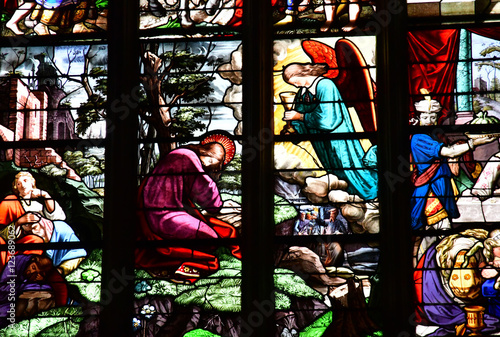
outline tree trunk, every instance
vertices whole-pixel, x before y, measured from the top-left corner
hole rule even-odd
[[[142,176],[145,176],[150,173],[150,170],[152,166],[151,163],[153,159],[154,148],[154,144],[150,143],[144,143],[142,148],[140,151],[141,161],[140,170],[139,174]],[[153,127],[151,125],[149,128],[148,126],[148,131],[146,137],[147,139],[151,139],[155,137],[156,133]]]
[[[161,138],[168,139],[173,138],[170,129],[171,119],[170,108],[168,105],[167,107],[161,91],[161,84],[162,80],[159,71],[162,65],[162,60],[151,51],[146,51],[143,58],[145,73],[142,79],[143,84],[146,91],[148,101],[151,111],[151,118],[150,126],[156,128],[157,136]],[[159,144],[161,157],[172,150],[176,148],[176,142],[162,143]]]

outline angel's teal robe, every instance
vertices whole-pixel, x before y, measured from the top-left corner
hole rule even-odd
[[[346,181],[349,185],[347,191],[351,194],[357,194],[365,200],[371,200],[377,197],[377,191],[378,177],[376,169],[376,146],[371,147],[366,154],[359,139],[340,139],[330,140],[326,139],[311,141],[313,147],[324,168],[329,172]],[[310,91],[303,88],[296,96],[295,103],[295,110],[304,114],[303,121],[293,121],[292,125],[299,134],[320,134],[349,133],[355,132],[350,115],[335,84],[331,79],[320,77],[311,85]]]

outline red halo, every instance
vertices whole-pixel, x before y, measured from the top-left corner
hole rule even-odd
[[[199,144],[204,145],[210,143],[218,143],[222,145],[225,151],[225,157],[223,165],[227,165],[234,157],[236,148],[234,142],[227,136],[222,134],[216,133],[212,134],[211,134],[205,138]]]

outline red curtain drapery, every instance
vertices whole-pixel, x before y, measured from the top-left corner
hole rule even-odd
[[[498,27],[492,28],[494,27],[486,27],[482,28],[472,28],[466,29],[469,31],[476,34],[486,37],[498,40],[500,40],[500,30]]]
[[[414,31],[408,33],[409,67],[410,118],[410,121],[414,116],[414,103],[423,98],[420,93],[421,88],[428,89],[433,98],[438,100],[443,107],[439,122],[441,122],[448,117],[454,109],[454,103],[453,94],[456,84],[456,74],[459,48],[460,44],[460,29],[443,29],[439,30]],[[482,28],[469,28],[467,30],[473,33],[493,39],[500,40],[500,29],[493,27],[486,27]]]
[[[420,89],[424,88],[428,90],[434,99],[438,100],[443,108],[439,121],[441,122],[448,117],[454,109],[454,102],[452,94],[456,84],[456,72],[458,59],[460,30],[452,29],[444,29],[440,30],[430,30],[409,32],[408,36],[409,58],[409,71],[410,111],[414,112],[414,103],[423,98],[420,93]]]

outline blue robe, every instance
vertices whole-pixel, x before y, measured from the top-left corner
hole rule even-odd
[[[73,4],[78,4],[80,0],[36,0],[36,3],[40,5],[46,9],[53,9]]]
[[[376,170],[367,166],[367,159],[376,157],[376,146],[372,147],[366,155],[358,139],[345,139],[341,140],[328,140],[310,141],[321,163],[327,171],[348,182],[348,192],[359,196],[366,200],[371,200],[377,197],[377,188],[378,178]],[[317,134],[350,133],[355,132],[349,113],[334,82],[327,78],[321,78],[317,84],[315,96],[308,91],[296,95],[295,110],[305,115],[303,121],[293,121],[292,125],[299,134]]]
[[[84,257],[87,255],[85,250],[81,248],[75,248],[71,249],[65,249],[47,250],[46,252],[47,256],[51,259],[54,266],[58,266],[64,261],[76,258]],[[53,221],[54,229],[50,242],[79,242],[78,238],[71,227],[63,221],[59,221],[55,220],[57,221]]]
[[[417,171],[417,175],[421,174],[437,160],[440,160],[440,166],[432,178],[425,184],[415,188],[411,200],[411,213],[412,229],[418,229],[427,225],[427,218],[425,214],[425,208],[428,194],[432,190],[441,203],[447,213],[449,218],[458,218],[460,215],[455,201],[455,197],[452,185],[453,176],[446,160],[440,155],[440,151],[444,144],[425,134],[414,134],[411,139],[411,150],[414,163]]]

